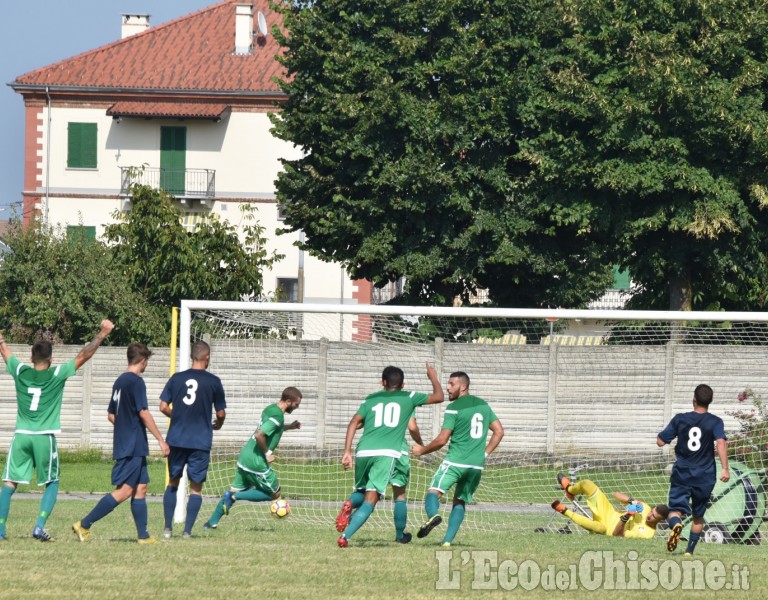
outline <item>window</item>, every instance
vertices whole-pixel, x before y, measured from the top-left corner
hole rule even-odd
[[[70,240],[96,240],[96,226],[67,226],[67,238]]]
[[[97,168],[97,123],[80,123],[70,122],[68,125],[68,145],[67,168],[86,168],[93,169]]]
[[[284,221],[285,219],[285,203],[281,202],[278,202],[277,207],[278,215],[277,219],[279,220],[277,221]]]
[[[276,294],[279,301],[296,303],[299,301],[298,294],[298,278],[277,278],[277,287]]]

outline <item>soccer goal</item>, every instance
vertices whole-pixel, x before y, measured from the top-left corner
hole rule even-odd
[[[715,390],[711,412],[723,418],[730,438],[731,482],[717,485],[708,514],[707,541],[759,541],[759,526],[766,511],[765,482],[768,457],[768,413],[762,402],[768,395],[768,371],[764,368],[768,341],[768,314],[728,313],[411,307],[184,301],[180,312],[180,358],[184,361],[194,340],[205,339],[212,347],[210,370],[222,378],[227,394],[227,421],[216,433],[203,513],[231,483],[239,450],[256,427],[263,407],[278,400],[285,386],[296,386],[304,393],[301,407],[286,420],[299,419],[302,428],[284,433],[273,464],[293,511],[288,521],[332,525],[337,511],[352,489],[353,473],[343,471],[340,462],[347,424],[365,396],[379,389],[382,369],[391,364],[404,369],[407,389],[430,392],[424,363],[434,364],[444,385],[452,371],[465,371],[471,377],[471,392],[489,401],[507,434],[487,463],[474,505],[468,507],[463,528],[580,532],[549,507],[552,500],[563,496],[556,483],[557,473],[578,470],[578,479],[589,478],[608,494],[619,490],[650,504],[665,503],[674,451],[671,447],[657,448],[656,436],[675,413],[691,410],[694,387],[705,382]],[[409,530],[423,520],[423,498],[442,453],[412,459],[409,490]],[[219,530],[270,519],[269,506],[237,502]],[[418,408],[415,415],[426,443],[439,433],[446,402],[441,405]],[[383,499],[368,524],[392,528],[391,498]]]

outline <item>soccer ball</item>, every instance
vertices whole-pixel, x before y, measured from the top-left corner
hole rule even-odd
[[[290,506],[286,500],[282,499],[277,499],[271,504],[270,509],[271,515],[275,518],[284,518],[290,514]]]

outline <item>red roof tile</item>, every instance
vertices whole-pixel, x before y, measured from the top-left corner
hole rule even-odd
[[[149,29],[143,32],[20,76],[12,83],[12,87],[49,86],[52,91],[58,88],[94,89],[153,90],[172,92],[234,92],[242,94],[281,93],[271,78],[283,75],[284,70],[274,58],[281,48],[270,33],[266,38],[258,34],[257,13],[262,11],[269,27],[280,22],[280,15],[270,9],[268,0],[253,0],[254,21],[253,52],[249,55],[235,55],[235,6],[243,0],[226,0],[220,3]]]
[[[229,105],[225,104],[195,103],[191,102],[141,101],[124,101],[113,104],[107,111],[107,116],[120,117],[118,116],[153,118],[163,117],[197,119],[213,119],[218,120],[226,116],[230,109]]]

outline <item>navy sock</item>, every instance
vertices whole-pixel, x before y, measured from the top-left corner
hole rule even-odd
[[[143,497],[142,499],[131,499],[131,510],[137,531],[137,537],[142,539],[150,537],[147,528],[148,516],[146,501]]]
[[[202,496],[199,494],[190,494],[187,504],[187,510],[185,528],[184,532],[190,534],[199,512],[202,504]]]
[[[690,533],[688,540],[688,545],[685,552],[693,554],[696,546],[701,536],[701,533]]]
[[[119,504],[111,494],[107,494],[101,498],[97,504],[88,515],[81,520],[81,525],[86,529],[90,529],[94,522],[98,521],[113,511]]]
[[[163,501],[165,529],[172,529],[173,517],[176,506],[178,487],[173,487],[168,485],[164,493]]]

